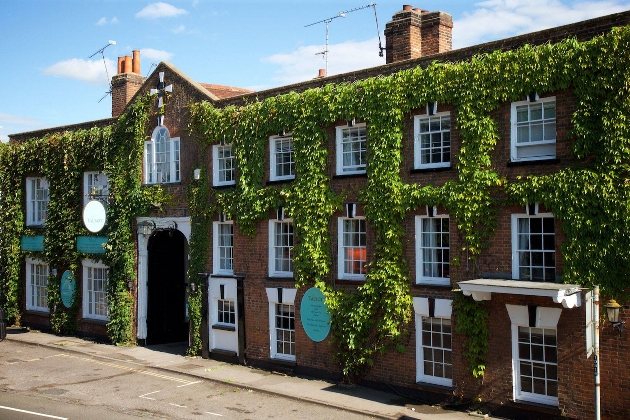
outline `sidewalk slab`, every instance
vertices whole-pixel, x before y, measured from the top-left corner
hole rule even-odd
[[[37,331],[26,332],[20,329],[10,328],[7,332],[6,340],[47,347],[88,356],[109,359],[191,376],[202,379],[226,383],[240,387],[323,405],[385,419],[460,420],[473,418],[468,413],[443,409],[438,406],[423,405],[400,397],[396,395],[360,386],[345,386],[329,381],[293,376],[288,376],[240,365],[236,365],[209,359],[185,356],[185,345],[175,345],[140,347],[124,347],[93,342],[88,339],[61,336]]]

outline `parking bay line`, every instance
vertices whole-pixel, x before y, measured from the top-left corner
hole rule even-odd
[[[60,417],[41,413],[24,410],[11,407],[1,406],[0,405],[0,409],[3,409],[22,413],[29,414],[37,416],[55,419],[62,420],[68,420],[68,418]]]
[[[140,369],[132,368],[125,366],[107,362],[100,361],[90,358],[84,358],[71,355],[67,354],[59,354],[58,357],[72,358],[86,361],[102,365],[116,368],[133,372],[147,375],[160,378],[177,382],[187,385],[191,384],[191,382],[187,380],[152,372],[146,370]]]

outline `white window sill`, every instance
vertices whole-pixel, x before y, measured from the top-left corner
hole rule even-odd
[[[420,279],[416,281],[416,285],[442,286],[451,286],[450,278],[420,278]]]

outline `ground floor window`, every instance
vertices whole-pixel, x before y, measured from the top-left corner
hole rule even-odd
[[[452,304],[451,300],[426,297],[413,297],[416,326],[416,381],[426,383],[448,387],[452,387],[453,374],[452,363],[452,329],[451,322]]]
[[[295,309],[294,302],[296,293],[296,289],[281,288],[266,288],[269,304],[270,353],[271,358],[280,359],[290,361],[296,361]]]
[[[26,261],[26,309],[36,311],[49,312],[47,294],[49,270],[48,264],[40,260],[28,258]]]
[[[275,338],[276,356],[282,355],[288,357],[295,357],[295,320],[294,305],[290,304],[276,304],[275,321]]]
[[[518,351],[517,376],[520,395],[530,394],[530,399],[539,396],[557,399],[558,395],[558,366],[556,329],[546,328],[534,328],[518,326]]]
[[[217,320],[219,324],[224,324],[235,325],[235,314],[236,316],[234,300],[232,299],[218,299],[217,304]]]
[[[109,321],[108,314],[107,292],[108,272],[108,267],[100,263],[89,260],[83,260],[83,317],[85,318]]]
[[[558,406],[558,351],[557,326],[562,310],[561,308],[518,305],[505,304],[512,324],[512,355],[514,399],[541,404]]]

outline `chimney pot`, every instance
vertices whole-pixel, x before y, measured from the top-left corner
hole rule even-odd
[[[124,64],[124,73],[134,72],[133,71],[132,56],[125,56],[124,59],[125,59]]]
[[[420,8],[413,8],[413,12],[414,11],[418,13],[422,13],[422,9]]]
[[[403,5],[403,11],[408,11],[412,10],[412,7],[414,6],[410,5]]]
[[[124,57],[118,57],[117,70],[117,74],[120,74],[124,72],[123,70],[124,64],[123,65],[124,59]]]
[[[326,69],[319,69],[319,72],[318,77],[322,78],[325,77],[326,77]]]
[[[141,74],[140,69],[140,51],[138,50],[133,50],[133,60],[132,58],[133,66],[133,73],[140,74]]]

